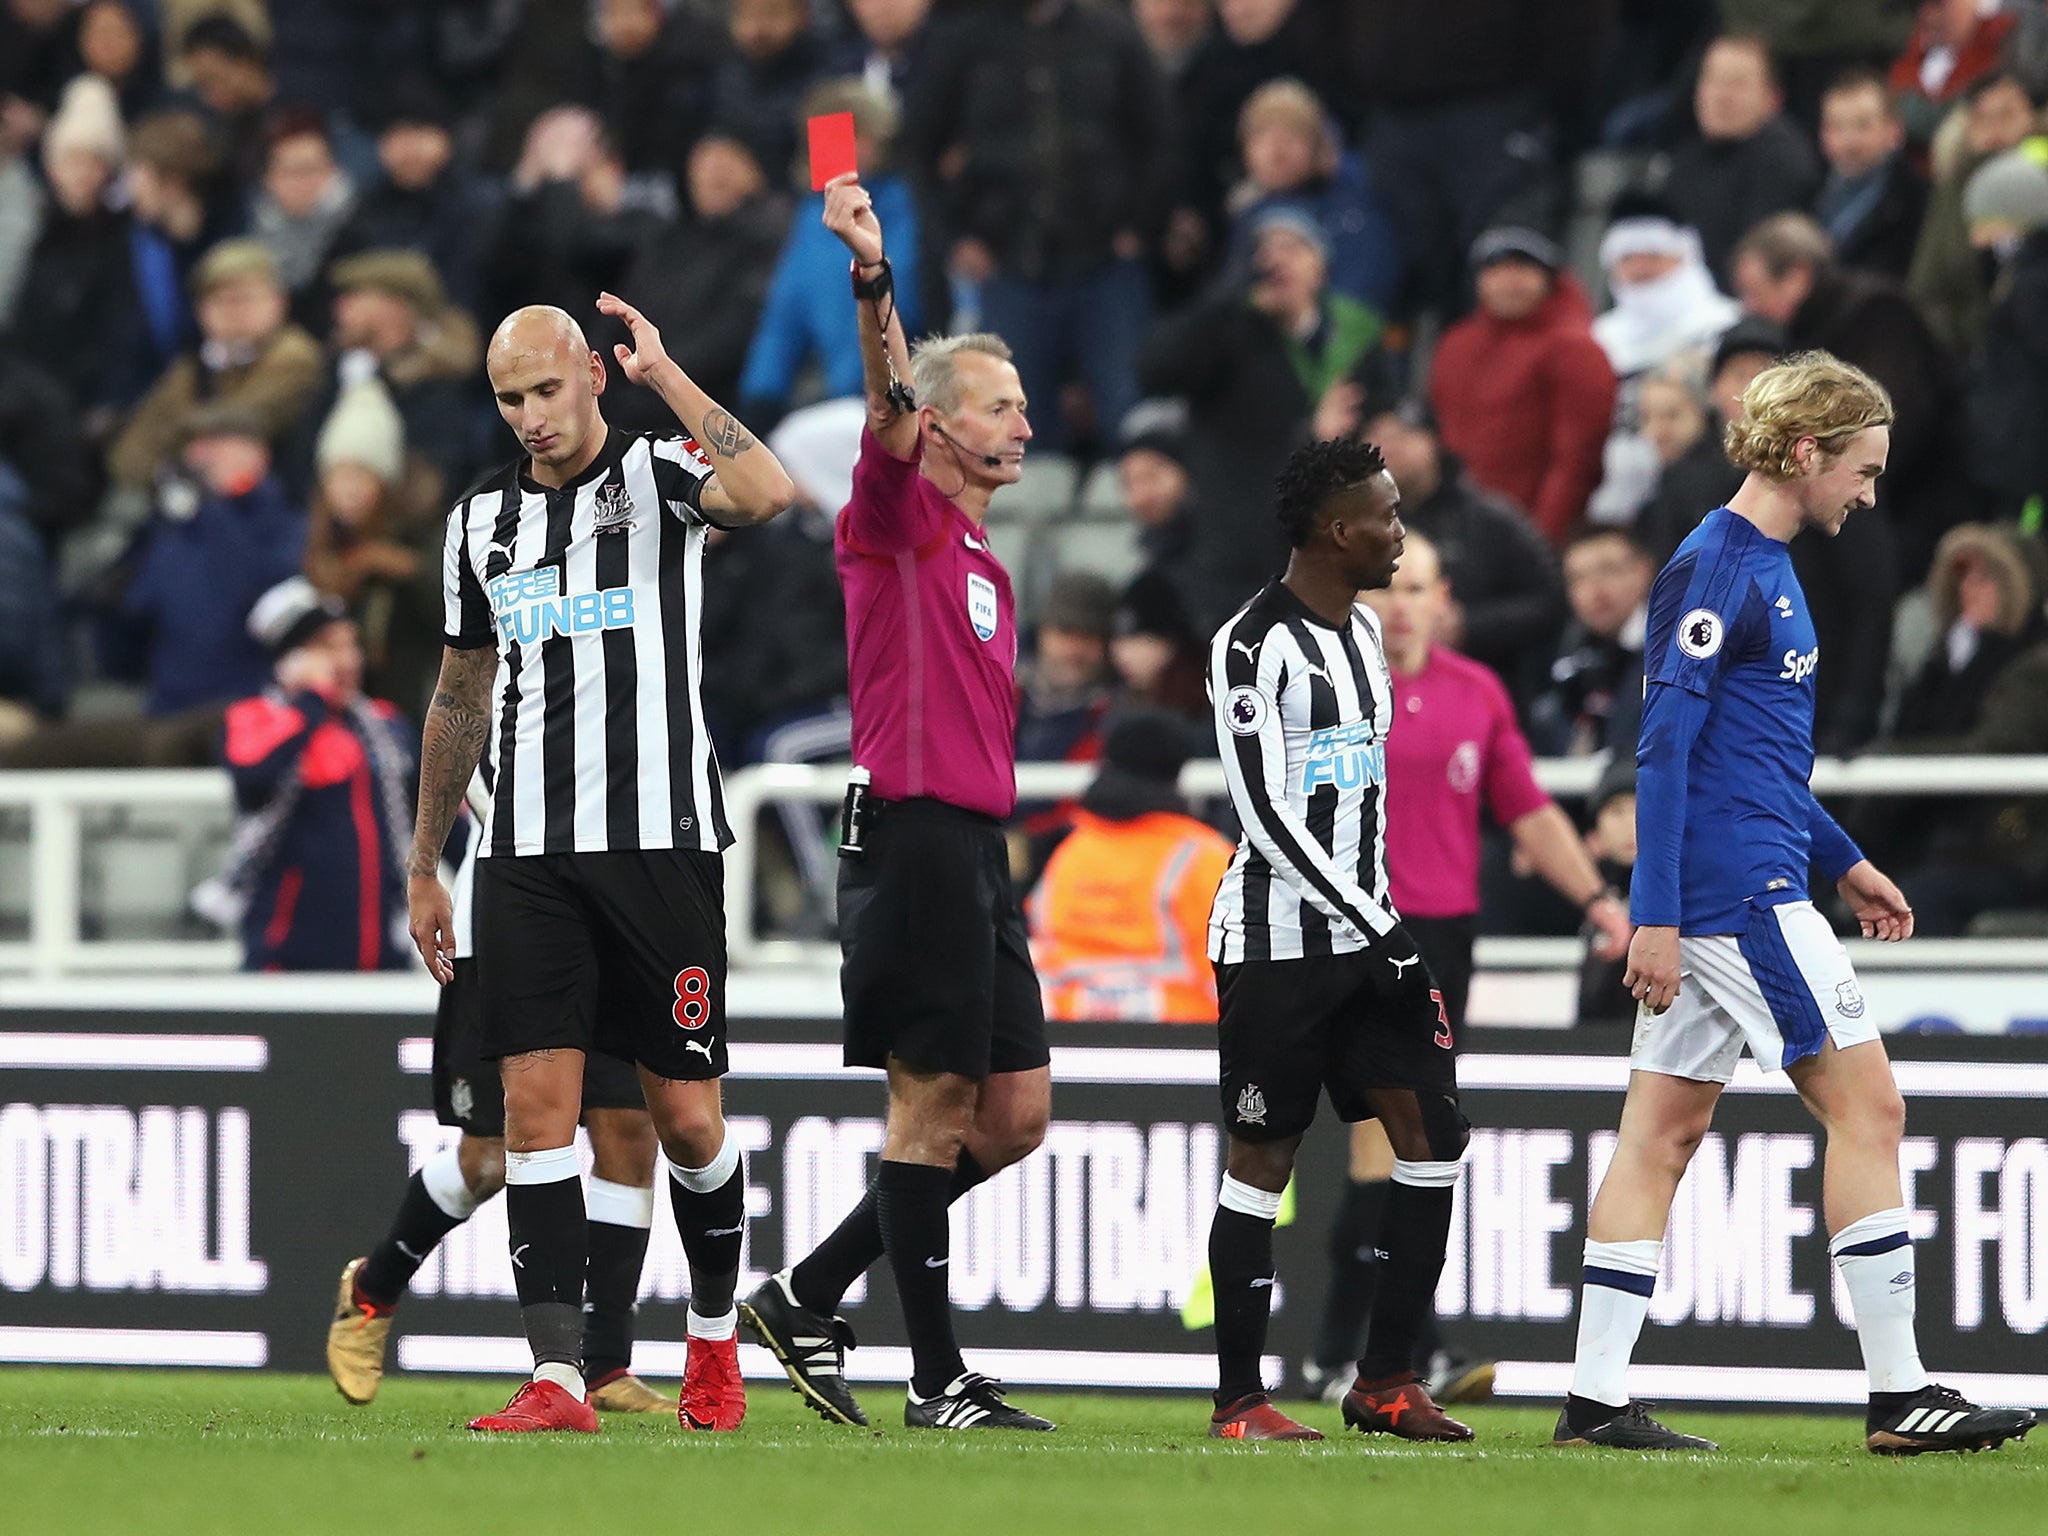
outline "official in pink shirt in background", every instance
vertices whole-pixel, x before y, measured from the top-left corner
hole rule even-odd
[[[1051,1430],[1052,1423],[1008,1404],[998,1383],[966,1368],[954,1335],[949,1290],[949,1202],[1040,1145],[1050,1113],[1049,1043],[1022,913],[1011,888],[1002,822],[1015,809],[1016,621],[1010,577],[989,546],[983,523],[992,494],[1017,480],[1032,431],[1011,350],[993,334],[924,339],[912,353],[895,310],[894,277],[868,193],[851,173],[828,182],[823,222],[851,249],[868,410],[849,502],[837,519],[834,554],[845,597],[854,772],[842,821],[839,910],[846,1065],[887,1070],[889,1106],[879,1174],[861,1204],[804,1261],[770,1278],[740,1306],[743,1320],[784,1366],[800,1394],[828,1420],[862,1426],[868,1421],[845,1384],[843,1352],[850,1331],[835,1312],[846,1289],[886,1251],[901,1301],[914,1363],[903,1421],[913,1428]]]
[[[1529,750],[1503,683],[1490,669],[1435,642],[1451,597],[1434,546],[1411,530],[1390,588],[1361,595],[1380,617],[1394,688],[1394,717],[1387,748],[1388,872],[1392,900],[1438,983],[1455,1038],[1461,1036],[1470,984],[1480,875],[1482,809],[1509,833],[1519,853],[1540,876],[1583,911],[1603,958],[1623,956],[1633,932],[1624,901],[1608,886],[1570,818],[1534,781]],[[1333,1272],[1318,1344],[1303,1369],[1305,1383],[1318,1394],[1327,1381],[1344,1391],[1376,1281],[1373,1245],[1393,1168],[1392,1151],[1376,1120],[1354,1126],[1349,1183],[1331,1233]],[[1448,1352],[1433,1323],[1422,1332],[1415,1369],[1438,1404],[1474,1401],[1490,1394],[1494,1364]]]

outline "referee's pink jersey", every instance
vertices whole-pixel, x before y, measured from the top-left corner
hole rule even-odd
[[[1486,666],[1439,646],[1431,646],[1424,668],[1413,676],[1394,671],[1394,717],[1387,745],[1388,869],[1391,900],[1403,917],[1460,917],[1476,912],[1479,905],[1481,803],[1503,827],[1550,802],[1533,778],[1530,749],[1516,721],[1512,704],[1502,682]]]
[[[881,799],[930,798],[998,819],[1014,810],[1017,634],[1010,577],[989,546],[985,532],[919,473],[918,461],[895,459],[864,426],[850,500],[835,524],[835,560],[845,599],[854,761],[872,774],[872,794]]]

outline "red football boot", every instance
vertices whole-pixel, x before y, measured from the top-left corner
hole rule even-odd
[[[723,1340],[710,1340],[695,1336],[687,1338],[686,1366],[680,1393],[678,1421],[686,1431],[734,1431],[742,1424],[746,1411],[745,1388],[739,1364],[736,1335]]]
[[[1342,1402],[1342,1413],[1346,1424],[1367,1433],[1387,1433],[1403,1439],[1423,1441],[1471,1441],[1475,1434],[1470,1427],[1445,1415],[1410,1371],[1371,1382],[1358,1378]]]
[[[1273,1406],[1269,1394],[1261,1392],[1244,1396],[1224,1408],[1217,1409],[1210,1420],[1208,1432],[1210,1438],[1251,1441],[1321,1441],[1326,1437],[1318,1430],[1295,1421]]]
[[[593,1407],[553,1382],[532,1379],[521,1386],[501,1412],[478,1417],[468,1423],[471,1430],[499,1432],[569,1431],[597,1434],[600,1427]]]

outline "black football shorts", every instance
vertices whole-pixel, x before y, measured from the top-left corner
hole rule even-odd
[[[915,1071],[951,1073],[975,1079],[1049,1065],[1049,1042],[1039,982],[1031,959],[1023,916],[1012,891],[1004,833],[994,819],[930,799],[870,803],[864,852],[841,862],[838,896],[846,1065],[881,1068],[893,1057]]]
[[[483,1057],[483,1015],[482,984],[474,957],[455,960],[453,979],[440,990],[433,1041],[432,1074],[434,1105],[439,1123],[476,1137],[499,1139],[504,1135],[503,1093],[498,1061]],[[633,1064],[598,1051],[586,1057],[583,1091],[584,1109],[644,1108],[644,1096]]]
[[[608,1054],[674,1081],[719,1078],[727,1069],[725,993],[727,974],[721,857],[701,850],[640,850],[482,857],[476,867],[476,923],[483,984],[482,1056],[490,1060],[542,1049],[565,1047]]]
[[[1364,953],[1218,965],[1220,1083],[1224,1125],[1231,1136],[1252,1142],[1279,1140],[1304,1133],[1314,1119],[1321,1091],[1327,1091],[1336,1114],[1348,1123],[1373,1118],[1365,1096],[1368,1089],[1394,1088],[1453,1097],[1457,1091],[1453,1032],[1443,1012],[1441,995],[1420,958],[1397,969],[1383,954]]]

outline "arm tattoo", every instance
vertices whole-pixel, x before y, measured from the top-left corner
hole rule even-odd
[[[409,877],[431,877],[438,870],[441,852],[489,734],[489,699],[499,660],[495,646],[446,651],[423,731],[415,837],[407,871]]]
[[[735,457],[755,446],[755,440],[731,413],[722,408],[714,408],[703,419],[703,433],[706,446],[725,457]]]

